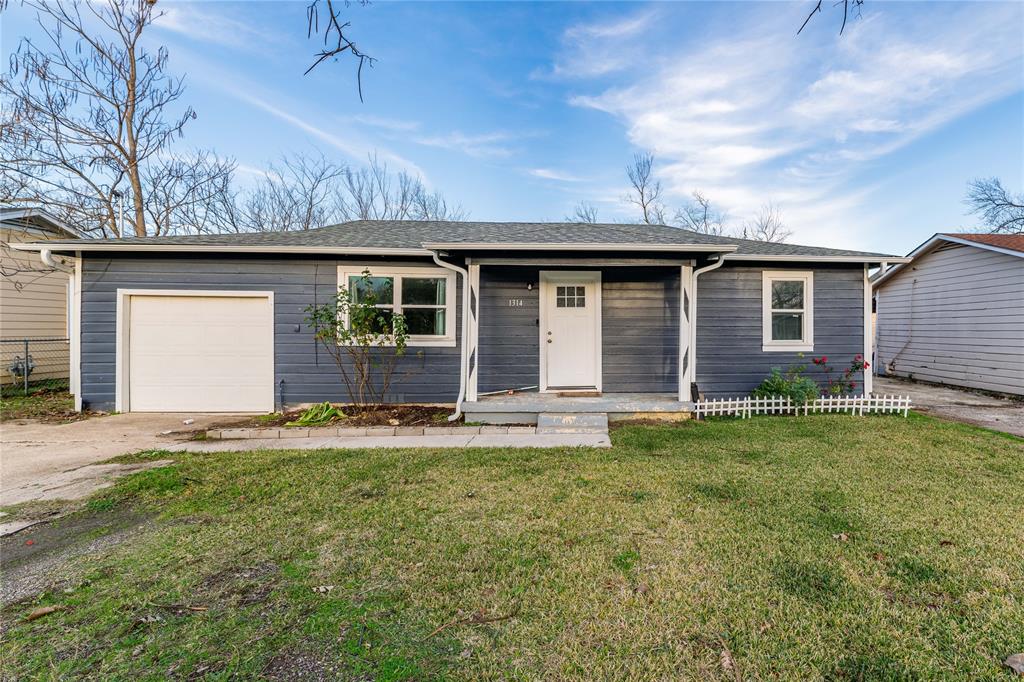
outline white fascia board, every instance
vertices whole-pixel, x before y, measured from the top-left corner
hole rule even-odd
[[[30,242],[10,245],[16,249],[22,251],[39,251],[45,248],[56,252],[76,250],[85,252],[94,251],[115,252],[119,251],[136,252],[198,253],[205,252],[232,253],[303,254],[368,255],[419,256],[429,256],[433,253],[428,249],[412,248],[331,247],[289,246],[215,245],[143,244],[132,244],[128,238],[124,244],[98,244],[80,243],[70,244]]]
[[[883,262],[898,263],[909,262],[909,258],[891,256],[847,256],[773,255],[737,254],[728,254],[723,257],[729,261],[753,261],[792,262],[855,263],[879,263]]]
[[[731,253],[739,247],[733,245],[689,244],[654,244],[632,243],[475,243],[424,243],[424,248],[431,250],[483,250],[516,251],[530,250],[589,251],[639,251],[662,252],[698,252]]]

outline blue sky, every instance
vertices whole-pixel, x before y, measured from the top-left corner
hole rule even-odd
[[[697,188],[740,222],[768,201],[780,208],[794,242],[904,253],[934,232],[974,225],[962,202],[968,180],[993,175],[1019,190],[1024,178],[1024,3],[866,2],[862,16],[837,37],[839,13],[825,11],[798,37],[795,33],[812,2],[546,3],[376,3],[347,9],[356,43],[379,61],[364,73],[365,103],[359,103],[352,60],[323,64],[309,76],[302,76],[317,46],[305,36],[305,2],[160,2],[166,14],[149,38],[170,48],[172,71],[186,75],[188,103],[199,113],[177,148],[211,148],[238,161],[243,179],[288,151],[319,151],[339,161],[359,163],[374,152],[393,168],[412,171],[481,220],[561,220],[580,199],[595,204],[603,221],[629,220],[634,213],[621,199],[626,189],[624,166],[636,150],[654,150],[668,205],[679,205]],[[31,27],[22,9],[12,7],[2,26],[4,56]]]

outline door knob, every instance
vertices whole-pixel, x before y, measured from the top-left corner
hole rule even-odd
[[[552,339],[548,338],[550,339],[547,339],[547,343],[552,343]]]

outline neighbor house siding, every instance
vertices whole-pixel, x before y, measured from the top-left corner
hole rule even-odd
[[[975,247],[947,243],[896,273],[877,289],[877,358],[879,372],[933,382],[1024,395],[1024,258]]]
[[[783,370],[797,364],[807,364],[807,375],[824,384],[824,375],[811,362],[812,357],[826,356],[830,364],[840,372],[848,367],[854,356],[864,352],[864,267],[805,267],[775,264],[764,267],[727,265],[699,276],[697,292],[697,383],[701,392],[710,397],[747,396],[776,366]],[[813,271],[814,348],[802,357],[796,352],[763,352],[762,344],[762,271],[788,270]],[[859,372],[856,378],[858,394],[863,390],[863,375]]]
[[[604,392],[675,392],[678,384],[679,267],[617,267],[575,268],[585,270],[601,269],[602,275],[602,378]],[[485,392],[539,385],[539,267],[481,265],[480,275],[479,368],[478,391]],[[573,268],[546,267],[545,270],[569,270]]]
[[[68,289],[70,276],[67,272],[53,271],[42,264],[38,253],[21,252],[6,248],[2,256],[3,266],[10,275],[0,277],[0,335],[4,340],[43,339],[57,339],[29,344],[29,353],[35,365],[29,381],[69,377],[69,354],[67,320]],[[24,354],[24,343],[1,343],[0,348],[0,381],[7,383],[18,379],[7,370],[17,358]],[[11,243],[42,240],[48,238],[37,232],[27,233],[23,230],[0,228],[0,242]]]
[[[368,261],[319,258],[236,258],[220,256],[213,257],[85,257],[83,263],[82,322],[82,395],[84,406],[95,409],[113,409],[115,396],[116,289],[164,289],[265,290],[274,291],[275,367],[275,401],[283,394],[285,405],[325,401],[348,401],[348,395],[331,357],[319,346],[304,321],[308,304],[328,302],[337,290],[337,265],[370,265]],[[395,374],[390,397],[395,402],[454,402],[458,394],[460,353],[458,347],[409,347]],[[461,277],[457,300],[457,334],[461,341]],[[387,263],[373,260],[371,267],[385,270]],[[431,262],[399,263],[404,266],[419,264],[434,267]]]

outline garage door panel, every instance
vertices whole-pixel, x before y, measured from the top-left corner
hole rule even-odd
[[[273,410],[273,310],[266,296],[214,296],[134,295],[129,298],[130,311],[128,336],[129,410],[138,411],[268,411]]]

